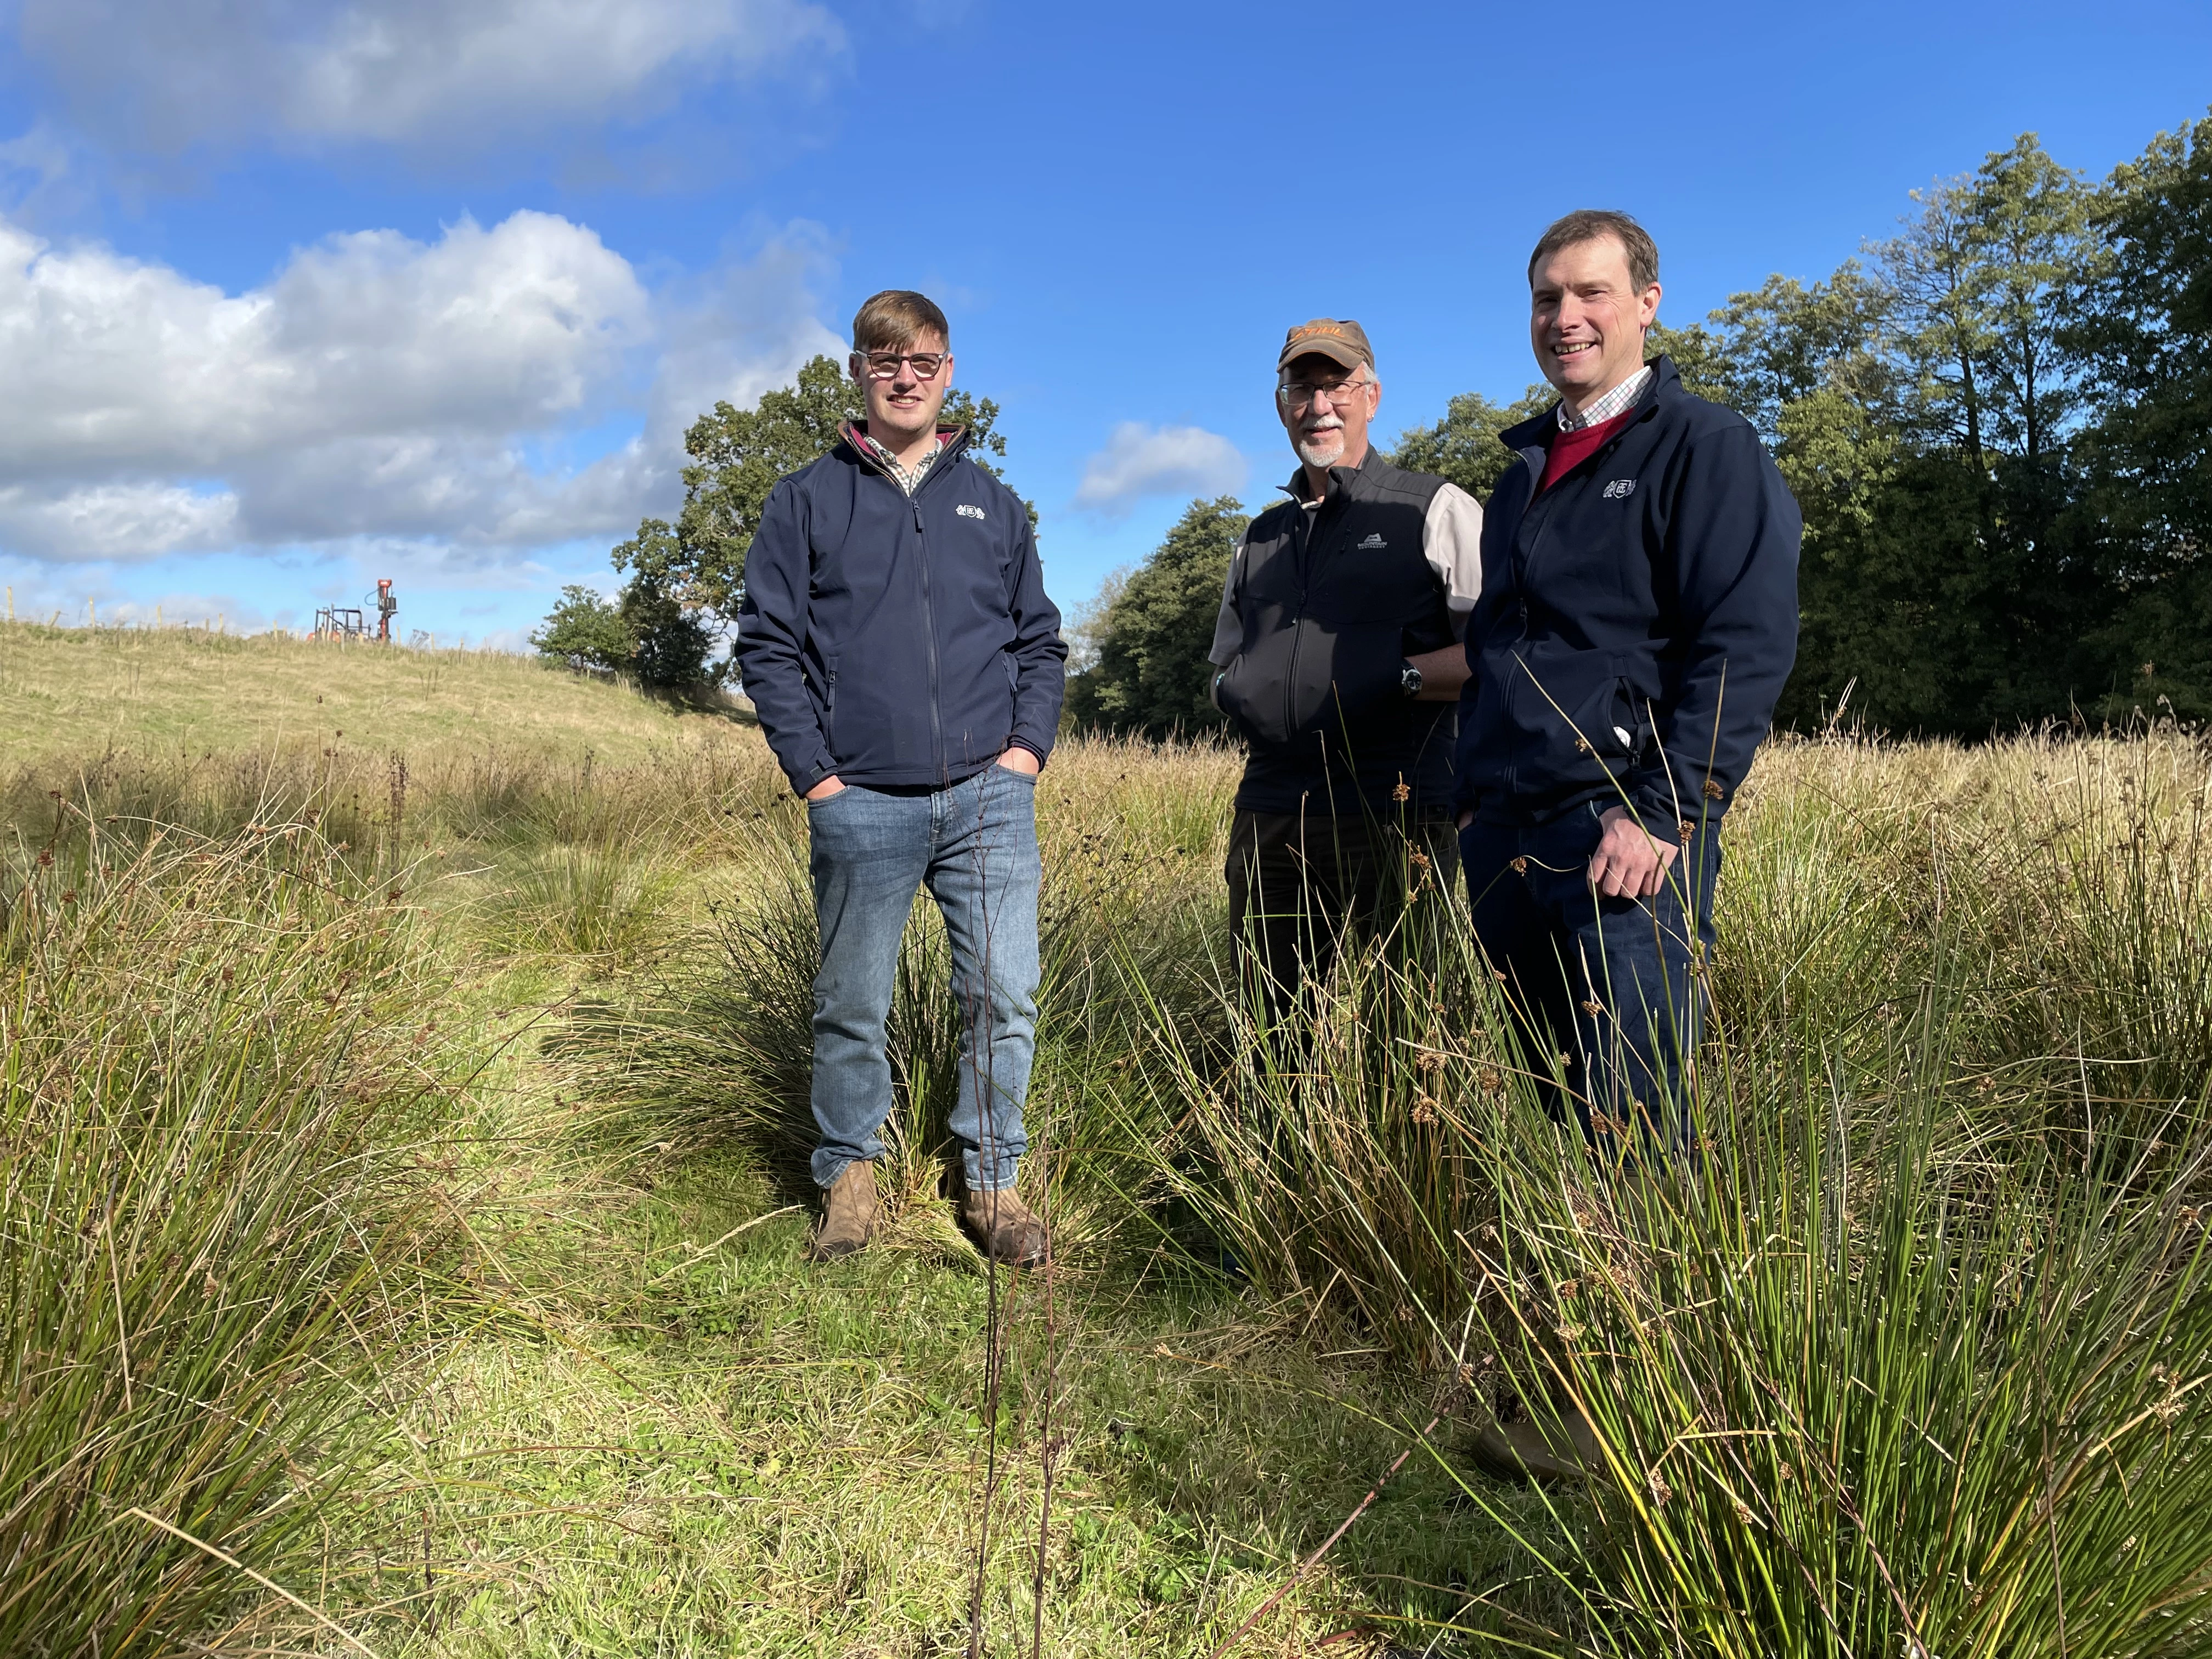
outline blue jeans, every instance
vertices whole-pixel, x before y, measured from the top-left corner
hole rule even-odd
[[[807,808],[821,962],[814,983],[811,1104],[820,1134],[811,1171],[819,1186],[830,1187],[850,1162],[884,1157],[880,1130],[894,1103],[885,1036],[903,930],[918,888],[927,885],[947,926],[952,960],[952,994],[962,1009],[959,1089],[950,1121],[971,1191],[1010,1188],[1027,1142],[1022,1112],[1033,1059],[1040,960],[1036,925],[1042,868],[1035,827],[1035,779],[996,764],[951,787],[927,793],[890,793],[854,785]]]
[[[1595,1146],[1620,1153],[1632,1123],[1662,1155],[1693,1151],[1692,1069],[1705,1012],[1705,970],[1715,938],[1711,906],[1720,856],[1717,819],[1694,830],[1657,895],[1648,900],[1600,897],[1587,878],[1587,865],[1602,834],[1598,806],[1591,805],[1540,824],[1470,823],[1461,834],[1461,850],[1477,939],[1508,996],[1530,1066],[1555,1120],[1563,1121],[1570,1108]]]

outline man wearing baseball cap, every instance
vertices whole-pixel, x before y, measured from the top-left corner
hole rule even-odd
[[[1456,702],[1469,671],[1461,642],[1479,590],[1481,508],[1449,481],[1395,468],[1370,448],[1368,432],[1382,397],[1370,343],[1356,320],[1322,318],[1290,330],[1279,356],[1275,407],[1299,463],[1280,501],[1255,517],[1231,561],[1212,651],[1214,700],[1247,740],[1249,757],[1237,794],[1226,871],[1234,941],[1251,988],[1271,1018],[1294,997],[1304,974],[1325,975],[1345,932],[1372,926],[1423,889],[1448,894],[1458,860],[1450,823]]]

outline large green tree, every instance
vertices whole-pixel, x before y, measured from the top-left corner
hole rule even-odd
[[[667,572],[675,553],[675,532],[663,520],[647,520],[635,538],[613,550],[613,563],[630,576],[616,599],[609,602],[586,586],[565,586],[560,602],[530,640],[541,654],[574,667],[623,673],[655,690],[682,690],[703,684],[714,678],[708,661],[714,645],[713,631],[674,592]]]
[[[2065,342],[2068,297],[2097,263],[2087,187],[2026,134],[1972,173],[1915,193],[1916,208],[1895,236],[1814,284],[1776,276],[1672,337],[1670,349],[1697,371],[1695,389],[1737,408],[1759,428],[1805,514],[1799,665],[1778,714],[1789,724],[1817,722],[1843,702],[1882,727],[1970,735],[2069,711],[2105,696],[2111,679],[2097,636],[2112,607],[2074,501],[2083,358]]]
[[[2140,157],[2115,169],[2090,208],[2103,255],[2075,294],[2063,343],[2086,360],[2085,393],[2096,410],[2077,447],[2084,486],[2084,512],[2097,531],[2100,569],[2121,601],[2095,641],[2108,665],[2113,701],[2198,720],[2212,718],[2212,116],[2154,138]]]
[[[1158,738],[1217,727],[1225,723],[1208,696],[1213,670],[1207,659],[1231,559],[1250,520],[1239,501],[1227,496],[1193,501],[1156,550],[1113,589],[1097,626],[1097,662],[1069,682],[1068,717],[1080,729],[1095,728]]]
[[[1541,411],[1554,401],[1554,395],[1546,385],[1530,385],[1518,399],[1500,406],[1477,392],[1464,393],[1451,398],[1443,418],[1433,424],[1407,429],[1387,457],[1397,467],[1444,477],[1480,501],[1486,501],[1515,457],[1499,440],[1501,432]]]

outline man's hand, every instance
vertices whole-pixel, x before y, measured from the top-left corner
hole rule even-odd
[[[1036,755],[1028,749],[1017,745],[1007,748],[998,758],[997,764],[1008,769],[1031,777],[1038,775],[1041,770],[1041,763]]]
[[[1600,817],[1605,831],[1589,864],[1589,882],[1601,896],[1611,897],[1649,898],[1658,893],[1681,847],[1644,832],[1626,807],[1618,806],[1607,810]]]
[[[846,787],[836,775],[833,774],[823,779],[805,793],[804,799],[811,803],[827,799],[843,791]]]

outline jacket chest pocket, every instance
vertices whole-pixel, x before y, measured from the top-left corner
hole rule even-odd
[[[1316,614],[1344,624],[1413,627],[1427,617],[1439,599],[1437,579],[1415,544],[1407,551],[1358,549],[1355,540],[1331,555],[1322,579],[1310,592],[1310,607]]]

